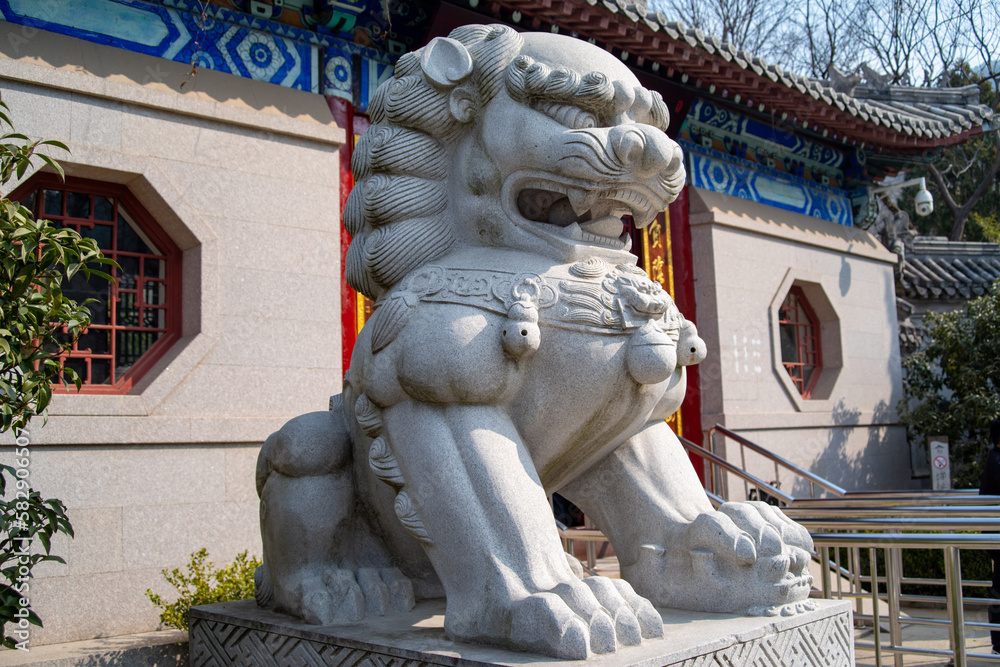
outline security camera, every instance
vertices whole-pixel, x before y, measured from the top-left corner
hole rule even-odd
[[[869,197],[894,190],[909,186],[919,185],[920,189],[915,198],[915,203],[916,213],[921,216],[926,216],[933,212],[933,197],[926,185],[925,178],[921,177],[872,188],[868,190]]]
[[[932,213],[934,207],[932,194],[925,187],[924,189],[919,190],[915,198],[915,203],[916,213],[921,216],[926,216]]]

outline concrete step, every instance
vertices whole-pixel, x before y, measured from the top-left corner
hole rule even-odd
[[[0,650],[0,667],[93,667],[113,665],[117,667],[188,667],[188,632],[173,630],[160,631],[33,647],[29,645],[29,650]]]

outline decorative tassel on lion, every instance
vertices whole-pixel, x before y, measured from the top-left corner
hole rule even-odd
[[[320,624],[348,623],[412,608],[416,599],[446,596],[445,632],[454,639],[580,660],[663,635],[658,607],[754,614],[790,614],[808,609],[810,536],[775,508],[762,503],[729,503],[713,510],[681,445],[665,421],[684,400],[685,367],[705,359],[705,345],[665,291],[636,266],[621,216],[643,228],[677,196],[685,181],[681,150],[665,133],[670,115],[660,95],[645,89],[623,63],[595,46],[564,36],[477,25],[462,27],[399,59],[394,78],[379,87],[370,107],[372,126],[357,145],[352,166],[357,181],[343,216],[352,238],[345,269],[349,284],[375,302],[375,311],[358,338],[342,392],[327,411],[296,417],[268,439],[257,462],[264,564],[257,574],[257,603]],[[546,496],[554,491],[574,502],[605,532],[620,560],[622,579],[584,577],[563,551]]]

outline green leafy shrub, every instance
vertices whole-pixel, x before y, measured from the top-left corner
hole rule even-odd
[[[62,367],[58,358],[90,323],[89,302],[77,303],[63,295],[61,285],[78,273],[112,278],[94,267],[116,264],[102,256],[95,240],[82,238],[75,230],[54,227],[49,221],[35,219],[31,210],[8,198],[7,183],[22,177],[38,157],[62,176],[62,167],[50,157],[36,152],[43,146],[66,151],[66,146],[54,140],[34,141],[14,131],[6,104],[0,101],[0,132],[10,129],[0,137],[0,342],[0,433],[12,430],[16,438],[15,461],[17,468],[0,464],[0,646],[28,650],[28,625],[42,626],[42,621],[30,607],[29,584],[34,566],[43,561],[65,562],[50,552],[52,537],[58,533],[74,536],[62,501],[42,498],[30,485],[30,455],[27,426],[34,415],[45,415],[54,382],[72,383],[79,389],[81,382],[74,370]],[[45,554],[30,549],[37,539]]]
[[[79,304],[63,295],[61,285],[79,273],[88,278],[92,275],[111,281],[112,277],[96,267],[117,265],[111,260],[103,257],[95,240],[83,238],[73,229],[55,227],[47,220],[36,220],[29,209],[7,198],[5,191],[0,203],[0,282],[4,287],[0,292],[0,432],[11,428],[24,429],[32,415],[44,415],[52,394],[52,384],[59,381],[72,382],[78,390],[82,382],[75,371],[61,366],[59,357],[90,323],[89,300]],[[35,152],[43,146],[69,150],[58,141],[31,141],[23,135],[11,131],[0,137],[0,186],[4,191],[9,180],[22,177],[37,156],[62,175],[62,168],[48,156]],[[11,127],[6,105],[0,100],[0,127]]]
[[[163,610],[160,617],[162,624],[182,630],[188,630],[188,613],[191,607],[208,604],[254,598],[254,573],[262,563],[260,559],[248,556],[248,551],[242,551],[230,565],[216,571],[212,562],[206,562],[209,553],[203,548],[192,555],[185,574],[176,568],[170,571],[162,570],[163,577],[179,592],[177,602],[168,603],[159,595],[150,590],[145,593],[152,603]]]
[[[989,423],[1000,413],[1000,281],[984,296],[969,301],[962,310],[943,314],[929,313],[926,318],[929,342],[926,346],[904,360],[904,395],[898,406],[901,419],[907,426],[910,437],[918,437],[924,441],[933,436],[948,436],[954,488],[977,488],[985,457],[991,445],[988,437]]]
[[[906,577],[915,578],[935,578],[943,581],[945,577],[944,554],[940,549],[923,550],[909,549],[903,551],[903,571]],[[966,582],[979,580],[988,582],[992,580],[992,561],[987,552],[982,550],[962,549],[960,553],[960,560],[962,579]],[[945,596],[946,591],[944,585],[904,584],[901,591],[906,594]],[[963,593],[967,597],[990,597],[989,586],[981,587],[966,586]]]
[[[0,465],[0,497],[7,498],[7,474],[11,476],[12,494],[7,500],[0,501],[0,623],[3,629],[0,643],[3,647],[28,649],[28,623],[42,627],[42,621],[30,607],[30,581],[33,567],[43,561],[65,562],[61,557],[51,554],[51,539],[57,532],[73,537],[74,533],[62,502],[56,499],[44,499],[10,466]],[[30,547],[37,538],[46,553],[30,553]]]

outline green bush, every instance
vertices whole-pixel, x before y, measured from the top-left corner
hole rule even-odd
[[[8,198],[8,184],[23,177],[37,157],[62,176],[63,170],[55,160],[37,151],[47,149],[69,150],[64,144],[54,140],[34,141],[14,131],[6,104],[0,101],[0,206],[0,418],[0,433],[10,430],[15,437],[15,467],[0,464],[0,647],[29,650],[29,625],[42,626],[42,620],[31,610],[29,591],[34,566],[43,561],[64,562],[62,558],[50,553],[52,537],[59,533],[73,537],[73,531],[62,501],[43,498],[31,485],[27,425],[33,416],[46,414],[54,382],[73,383],[79,390],[81,379],[71,368],[63,368],[59,357],[91,322],[86,300],[81,304],[63,296],[62,284],[77,274],[113,279],[99,268],[116,266],[112,261],[103,257],[94,239],[85,239],[72,229],[54,227],[48,220],[36,220],[31,210]],[[32,547],[37,540],[44,552]]]
[[[0,136],[0,186],[4,191],[0,204],[0,284],[5,287],[0,292],[0,431],[25,429],[31,416],[44,415],[52,394],[52,383],[73,383],[78,390],[82,382],[74,370],[61,365],[59,357],[90,323],[89,300],[79,304],[63,295],[62,284],[78,274],[113,280],[102,268],[118,266],[111,260],[103,257],[95,240],[83,238],[74,229],[54,227],[48,220],[36,220],[32,212],[18,202],[7,199],[6,186],[13,178],[22,178],[37,157],[62,175],[62,168],[51,158],[37,151],[43,146],[66,150],[65,145],[53,140],[31,141],[24,135],[12,131]],[[12,129],[5,104],[0,100],[0,126]]]
[[[160,620],[165,625],[182,630],[188,630],[188,611],[194,606],[246,599],[254,597],[254,572],[262,564],[260,559],[248,556],[248,551],[242,551],[230,565],[216,571],[212,562],[206,562],[209,553],[204,547],[191,555],[186,574],[177,569],[160,571],[166,579],[180,593],[176,602],[168,603],[159,595],[148,589],[146,594],[153,604],[162,609]]]
[[[928,336],[927,345],[903,361],[905,372],[903,383],[904,395],[897,407],[901,420],[908,428],[909,437],[925,442],[933,436],[948,436],[954,488],[978,488],[986,455],[991,447],[988,436],[990,422],[1000,414],[1000,322],[1000,280],[984,296],[968,301],[962,310],[949,313],[929,313],[926,317]]]
[[[915,578],[935,578],[943,581],[945,577],[944,558],[943,550],[939,549],[921,550],[911,549],[903,551],[903,572],[906,577]],[[969,549],[961,549],[960,554],[961,573],[963,581],[984,580],[988,582],[992,580],[992,561],[986,551]],[[916,584],[907,584],[901,588],[904,594],[945,596],[945,586]],[[967,597],[990,597],[989,587],[972,587],[966,586],[963,593]]]

